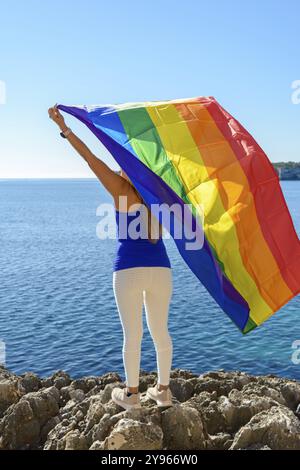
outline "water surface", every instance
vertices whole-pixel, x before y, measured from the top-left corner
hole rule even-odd
[[[92,374],[96,375],[115,370],[124,378],[122,359],[122,330],[112,290],[112,264],[116,240],[99,240],[96,234],[96,226],[100,219],[95,215],[99,203],[110,202],[110,198],[96,180],[1,180],[0,185],[0,287],[0,339],[6,343],[6,367],[20,374],[30,369],[45,377],[58,369],[64,369],[75,377]],[[292,343],[300,338],[300,297],[294,298],[263,325],[244,337],[218,306],[187,267],[181,258],[172,240],[165,240],[173,268],[174,292],[170,309],[169,325],[174,347],[173,366],[200,372],[222,368],[226,370],[238,369],[257,374],[271,373],[300,379],[300,365],[292,362]],[[300,181],[287,181],[281,183],[298,235],[300,234]],[[144,334],[142,348],[141,369],[156,370],[154,346],[147,328],[144,314]]]

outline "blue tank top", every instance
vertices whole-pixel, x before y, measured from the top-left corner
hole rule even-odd
[[[130,227],[131,222],[140,215],[140,211],[123,213],[117,210],[115,211],[116,217],[117,231],[118,239],[115,260],[114,259],[113,271],[135,267],[143,267],[158,266],[171,268],[170,261],[162,238],[161,237],[154,243],[150,242],[147,238],[142,238],[142,236],[136,239],[130,237],[131,232]]]

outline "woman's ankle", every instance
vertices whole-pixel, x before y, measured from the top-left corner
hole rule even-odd
[[[167,390],[169,388],[169,384],[167,385],[163,385],[159,383],[157,383],[157,389],[160,391]]]
[[[133,394],[137,394],[139,391],[139,387],[130,387],[126,386],[126,392],[131,394],[135,393]]]

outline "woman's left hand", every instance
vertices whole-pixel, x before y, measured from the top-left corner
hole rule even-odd
[[[64,118],[60,112],[55,105],[55,106],[52,107],[48,109],[48,113],[50,118],[61,128],[65,127],[65,123]]]

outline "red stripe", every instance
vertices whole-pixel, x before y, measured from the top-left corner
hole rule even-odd
[[[205,106],[231,147],[239,162],[247,178],[254,198],[258,221],[266,241],[279,267],[282,276],[288,286],[295,295],[300,292],[300,243],[291,216],[281,189],[278,176],[273,166],[261,148],[252,136],[246,131],[242,125],[218,104],[214,98],[209,97],[209,99],[199,98],[198,101]]]

